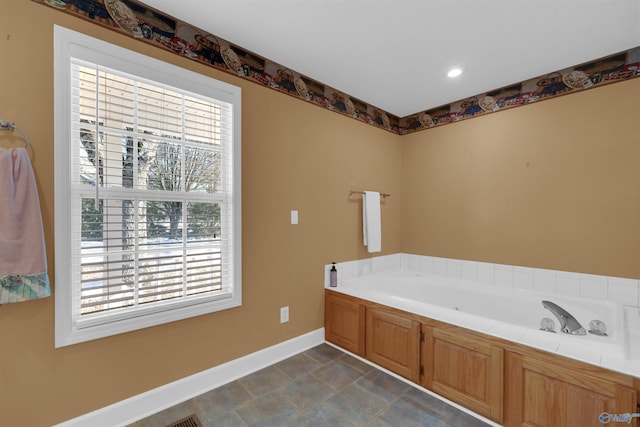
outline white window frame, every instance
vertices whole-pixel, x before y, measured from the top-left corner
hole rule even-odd
[[[54,26],[54,95],[55,139],[54,143],[55,187],[55,346],[60,347],[118,334],[240,306],[242,302],[241,231],[241,92],[240,88],[188,70],[59,26]],[[232,248],[226,256],[231,256],[231,285],[231,292],[223,298],[206,299],[186,306],[182,304],[168,305],[167,309],[120,319],[116,316],[111,320],[79,327],[73,313],[75,295],[72,283],[72,237],[71,150],[71,112],[72,108],[71,85],[71,58],[88,61],[163,84],[178,88],[232,104],[233,125],[232,130],[232,166],[233,188],[229,198],[231,202],[231,240]]]

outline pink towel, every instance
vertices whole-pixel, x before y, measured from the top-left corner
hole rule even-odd
[[[42,220],[36,183],[28,152],[23,148],[14,148],[10,149],[0,149],[0,304],[23,301],[50,296],[50,287],[47,273],[46,252],[43,234]]]

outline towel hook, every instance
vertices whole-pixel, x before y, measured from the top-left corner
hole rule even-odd
[[[6,130],[10,131],[17,130],[24,137],[26,141],[25,146],[26,149],[29,149],[30,145],[30,139],[28,135],[20,128],[16,126],[13,122],[5,121],[0,120],[0,130]]]

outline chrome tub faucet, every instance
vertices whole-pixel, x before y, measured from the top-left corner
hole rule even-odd
[[[549,301],[544,300],[542,303],[543,307],[547,309],[553,313],[560,323],[560,328],[561,332],[574,335],[586,335],[586,331],[578,321],[570,314],[565,310],[556,304]]]

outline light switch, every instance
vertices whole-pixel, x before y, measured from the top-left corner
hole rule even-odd
[[[289,306],[284,307],[280,308],[280,323],[284,323],[289,322]]]
[[[296,225],[294,224],[298,224],[298,211],[296,210],[291,210],[291,224]]]

